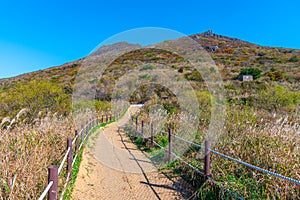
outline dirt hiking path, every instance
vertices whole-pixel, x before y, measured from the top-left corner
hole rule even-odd
[[[186,194],[187,186],[182,180],[167,177],[164,173],[159,173],[146,154],[137,149],[127,136],[124,130],[124,125],[130,120],[132,115],[138,111],[140,107],[130,107],[125,116],[117,122],[111,124],[102,129],[100,129],[89,139],[88,146],[84,151],[82,160],[77,178],[72,195],[72,199],[79,200],[97,199],[110,200],[125,200],[164,199],[168,200],[175,199],[185,199],[188,194]]]

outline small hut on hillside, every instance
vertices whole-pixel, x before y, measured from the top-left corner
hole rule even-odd
[[[253,81],[253,76],[251,75],[241,75],[239,79],[241,79],[239,80],[244,82],[247,81]]]

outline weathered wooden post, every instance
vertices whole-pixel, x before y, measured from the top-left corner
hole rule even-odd
[[[168,130],[168,137],[169,145],[168,158],[169,163],[170,162],[172,158],[172,130],[170,127]]]
[[[48,182],[49,184],[52,180],[53,182],[53,183],[48,192],[48,200],[57,200],[58,196],[58,166],[54,165],[53,165],[48,168]]]
[[[101,123],[104,123],[104,115],[102,115]]]
[[[72,140],[69,138],[68,137],[67,144],[67,149],[70,148],[70,150],[67,157],[67,174],[71,172],[72,168],[73,157],[72,150]]]
[[[144,138],[144,121],[142,119],[141,128],[141,137]]]
[[[108,123],[108,115],[106,115],[106,123]]]
[[[78,132],[79,131],[75,130],[75,139],[76,137],[75,144],[75,153],[77,153],[79,148],[79,137]]]
[[[93,128],[93,118],[91,118],[90,121],[90,130],[94,129]]]
[[[207,179],[211,176],[210,167],[210,149],[209,151],[210,147],[210,141],[207,141],[206,139],[205,144],[205,151],[204,166],[205,176],[205,180],[209,180]]]
[[[151,123],[151,148],[154,148],[154,130],[153,123]]]
[[[135,131],[137,136],[138,132],[138,117],[136,117],[136,122],[135,120],[136,127],[136,131]]]
[[[85,141],[84,140],[84,127],[85,126],[81,125],[81,142]]]
[[[86,121],[86,128],[85,133],[86,131],[86,137],[88,134],[89,128],[88,123],[90,122]]]

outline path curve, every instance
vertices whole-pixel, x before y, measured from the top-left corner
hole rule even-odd
[[[127,136],[124,130],[124,126],[139,109],[137,106],[131,106],[124,116],[117,122],[108,125],[104,128],[97,131],[95,135],[90,138],[88,142],[88,147],[84,150],[81,164],[77,178],[72,195],[72,199],[80,200],[89,199],[129,200],[154,199],[186,199],[187,184],[178,178],[170,178],[161,172],[157,172],[157,170],[145,153],[137,149]]]

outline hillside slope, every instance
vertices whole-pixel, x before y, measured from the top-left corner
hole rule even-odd
[[[290,90],[297,91],[300,89],[300,50],[284,48],[279,48],[267,47],[254,44],[237,39],[215,34],[209,31],[204,33],[190,36],[201,45],[207,51],[218,67],[225,85],[226,90],[229,99],[233,99],[243,97],[248,97],[250,93],[255,96],[258,91],[271,85],[278,84],[283,85]],[[118,79],[127,72],[144,63],[145,69],[160,68],[162,65],[167,66],[175,72],[181,73],[191,84],[196,90],[207,90],[206,86],[201,75],[198,71],[192,68],[191,64],[175,53],[161,50],[152,46],[140,48],[139,45],[121,42],[112,45],[102,46],[91,55],[98,66],[102,65],[120,52],[125,49],[128,53],[121,55],[115,60],[114,59],[102,74],[101,79],[97,74],[93,74],[94,78],[88,81],[84,88],[85,91],[96,90],[96,99],[104,101],[109,101],[115,84]],[[60,87],[70,96],[73,92],[73,87],[76,76],[86,59],[82,59],[59,66],[14,77],[0,80],[0,107],[2,111],[1,118],[10,113],[16,114],[12,110],[23,109],[21,108],[12,108],[8,106],[10,98],[2,98],[10,95],[16,86],[28,83],[33,80],[38,80],[47,81]],[[238,78],[243,69],[260,69],[262,73],[259,78],[251,83],[252,84],[240,82]],[[146,102],[150,97],[144,92],[150,89],[142,85],[131,98],[132,103]],[[156,93],[159,97],[163,94],[172,95],[166,89],[159,87],[155,87]],[[155,47],[162,47],[170,42],[176,43],[180,45],[181,39],[173,41],[166,41],[155,45]]]
[[[278,70],[283,73],[285,80],[291,83],[297,83],[300,79],[300,50],[285,48],[267,47],[254,44],[237,39],[215,34],[210,35],[206,33],[192,35],[190,37],[201,44],[208,52],[217,64],[221,66],[222,72],[224,79],[233,78],[238,74],[240,69],[247,67],[259,68],[266,72],[273,68],[273,69]],[[12,87],[17,82],[26,82],[35,79],[46,79],[65,86],[71,84],[78,69],[82,63],[82,59],[62,65],[14,77],[0,80],[0,85],[1,89],[6,89]],[[124,42],[114,44],[101,47],[90,55],[104,55],[108,52],[114,52],[121,48],[139,47],[139,45],[129,44]],[[144,60],[152,60],[156,61],[165,60],[169,61],[173,57],[159,57],[155,54],[142,57],[137,52],[129,55],[128,57],[137,58]],[[122,61],[118,64],[122,65]]]

